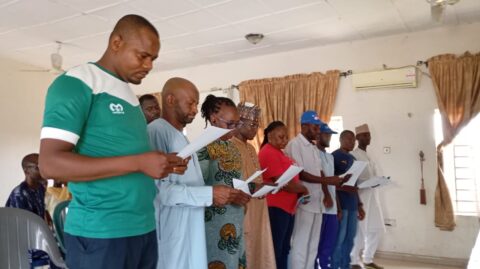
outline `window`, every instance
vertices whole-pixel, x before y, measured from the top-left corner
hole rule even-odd
[[[476,216],[480,215],[480,171],[478,165],[480,162],[480,140],[475,138],[475,130],[480,130],[480,116],[477,116],[465,127],[461,131],[456,137],[452,143],[444,148],[444,170],[445,178],[452,199],[454,210],[456,215]],[[435,140],[437,145],[442,141],[443,137],[441,118],[439,110],[435,110],[434,118]]]
[[[330,153],[340,148],[340,144],[339,139],[340,134],[343,130],[343,120],[342,116],[332,116],[329,123],[328,124],[331,129],[339,133],[337,134],[333,134],[331,138],[330,147],[326,151]]]

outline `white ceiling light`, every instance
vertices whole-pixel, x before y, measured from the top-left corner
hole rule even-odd
[[[459,2],[461,0],[425,0],[430,4],[431,10],[431,19],[437,22],[443,22],[444,15],[445,13],[445,9],[447,5],[453,5]]]
[[[257,33],[250,33],[245,36],[245,37],[249,42],[255,45],[256,44],[263,40],[264,36],[263,34]]]

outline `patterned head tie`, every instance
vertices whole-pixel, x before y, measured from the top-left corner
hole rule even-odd
[[[254,121],[258,120],[258,117],[259,119],[261,113],[261,109],[257,106],[251,103],[247,102],[242,102],[238,104],[238,111],[240,115],[241,118],[248,119]]]

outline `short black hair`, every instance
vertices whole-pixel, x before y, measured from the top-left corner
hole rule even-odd
[[[153,33],[159,38],[159,34],[156,28],[145,18],[139,15],[133,14],[128,14],[130,15],[126,15],[119,19],[114,28],[111,34],[111,36],[115,34],[118,34],[127,33],[133,29],[137,30],[141,28],[145,28]]]
[[[139,97],[139,102],[142,107],[144,105],[142,104],[146,101],[151,100],[156,100],[158,101],[156,97],[154,95],[150,94],[145,94]]]
[[[232,107],[237,108],[237,107],[231,99],[224,97],[217,97],[211,94],[207,96],[202,104],[201,109],[201,116],[205,119],[205,123],[206,125],[209,120],[211,115],[217,113],[220,109],[222,105],[224,105]]]
[[[33,163],[33,160],[31,160],[35,157],[37,157],[40,155],[37,153],[31,153],[27,155],[22,159],[21,166],[22,164],[22,168],[24,171],[27,167],[27,165]]]
[[[343,139],[345,135],[350,134],[354,136],[355,138],[355,135],[353,131],[349,130],[345,130],[341,132],[340,135],[340,139]]]

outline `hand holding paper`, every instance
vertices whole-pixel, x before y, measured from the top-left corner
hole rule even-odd
[[[262,197],[272,192],[272,193],[276,193],[291,180],[298,174],[303,170],[303,167],[300,167],[292,165],[274,182],[278,185],[274,186],[266,185],[261,188],[252,195],[252,197],[257,198]]]
[[[214,206],[224,206],[228,204],[232,204],[240,206],[243,206],[250,201],[250,195],[245,193],[244,192],[230,187],[225,185],[214,185],[213,188],[213,201],[212,201]]]
[[[257,171],[254,173],[246,180],[245,181],[233,178],[233,185],[235,189],[237,189],[241,190],[250,195],[251,195],[248,185],[250,183],[265,172],[268,169],[263,169],[265,170]]]
[[[356,181],[357,183],[358,178],[363,171],[367,165],[367,162],[361,161],[354,161],[354,162],[348,171],[342,175],[341,176],[343,177],[349,174],[351,174],[352,175],[347,182],[345,182],[342,186],[344,185],[349,186],[355,186]]]
[[[266,185],[264,186],[252,195],[252,197],[259,198],[257,197],[262,197],[271,192],[276,193],[299,173],[303,170],[303,169],[304,168],[292,165],[274,182],[278,185],[276,186],[272,186]]]
[[[290,181],[304,169],[303,167],[299,167],[294,165],[291,165],[279,178],[275,183],[279,184],[278,185],[278,187],[272,193],[274,194],[278,192],[284,186]]]
[[[225,129],[212,126],[208,126],[203,132],[196,140],[189,144],[178,153],[177,156],[184,159],[192,155],[204,147],[226,134],[232,130],[228,129]]]
[[[268,194],[277,188],[277,186],[273,186],[265,185],[257,191],[251,196],[254,198],[259,198],[264,196]]]

